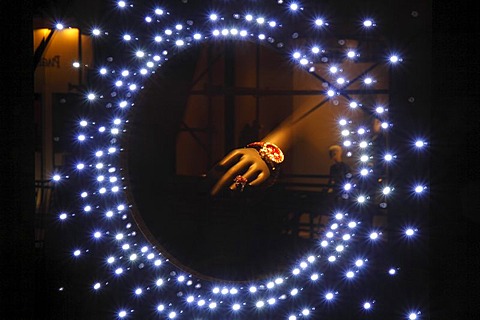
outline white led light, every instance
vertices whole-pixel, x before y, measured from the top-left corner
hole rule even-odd
[[[137,57],[142,58],[146,55],[145,54],[143,51],[137,51],[136,54]]]
[[[330,231],[326,233],[326,237],[329,238],[333,238],[334,235],[333,232]]]
[[[99,238],[102,236],[101,232],[98,231],[94,233],[94,237],[98,239]]]
[[[258,308],[262,308],[265,304],[263,301],[259,301],[257,302],[256,303],[256,307]]]
[[[298,10],[299,6],[297,5],[299,4],[293,3],[290,4],[290,9],[294,11]]]
[[[421,140],[417,140],[415,143],[415,145],[417,148],[421,148],[425,146],[425,142]]]
[[[370,20],[368,19],[364,21],[363,24],[365,27],[371,27],[373,24],[374,23]]]
[[[342,245],[338,245],[335,250],[338,252],[342,252],[344,250],[344,246]]]
[[[330,89],[330,90],[327,91],[327,95],[330,97],[333,97],[335,95],[335,91]]]
[[[342,236],[342,239],[345,241],[347,241],[351,239],[351,235],[350,234],[346,234]]]
[[[260,40],[263,40],[267,37],[263,34],[259,34],[258,37]]]
[[[379,235],[377,232],[372,232],[369,237],[370,237],[370,239],[374,240],[378,239]]]
[[[345,79],[340,77],[341,78],[339,78],[336,80],[338,84],[344,84],[345,83]]]
[[[355,264],[358,268],[359,267],[363,266],[364,262],[363,260],[359,259],[357,260],[356,260]]]
[[[124,312],[123,310],[119,312],[118,315],[120,318],[124,318],[127,314],[125,310]],[[121,2],[123,2],[122,0]]]
[[[133,261],[137,259],[137,254],[133,254],[132,255],[131,254],[129,258],[132,262]]]
[[[321,243],[322,248],[323,247],[327,247],[328,246],[328,242],[325,240],[324,239]]]
[[[151,253],[147,255],[147,259],[149,260],[153,259],[155,255],[152,253]]]
[[[120,87],[123,85],[123,81],[119,80],[115,82],[115,86]]]
[[[351,228],[355,228],[357,225],[357,223],[353,221],[351,222],[349,222],[348,227]]]
[[[240,30],[240,36],[243,37],[244,37],[248,35],[248,32],[246,30],[242,30],[241,32]]]
[[[288,319],[289,320],[297,320],[297,317],[294,315],[290,315]]]
[[[177,281],[181,282],[185,281],[185,276],[181,275],[177,278]]]
[[[215,302],[211,302],[208,307],[211,309],[215,309],[217,307],[217,303]]]
[[[87,96],[88,99],[90,100],[94,100],[96,97],[96,95],[92,93],[89,93]]]
[[[348,50],[347,56],[350,58],[354,58],[356,55],[355,51],[351,50],[349,52]]]
[[[424,191],[425,187],[423,186],[419,186],[421,185],[415,187],[415,191],[416,193],[420,193]]]
[[[99,29],[96,28],[92,30],[92,34],[96,36],[100,35],[100,33],[101,33]]]
[[[209,19],[213,21],[216,21],[218,18],[217,14],[213,14],[215,13],[211,14],[210,13]]]
[[[295,275],[301,274],[300,273],[300,269],[298,268],[296,268],[292,270],[292,274]]]
[[[97,290],[100,289],[101,285],[100,283],[95,283],[93,287],[96,291]]]
[[[329,256],[328,259],[329,262],[335,262],[336,261],[336,257],[334,256]]]
[[[65,220],[67,218],[67,214],[65,213],[61,213],[59,216],[59,217],[61,220]]]
[[[394,268],[390,268],[392,269],[389,269],[388,273],[391,275],[395,275],[396,274],[396,270]]]
[[[197,33],[196,32],[193,36],[194,39],[196,40],[200,40],[201,38],[201,34]]]
[[[145,19],[146,22],[148,23],[152,22],[152,18],[148,16],[146,16]]]
[[[92,207],[88,205],[84,207],[84,211],[86,212],[90,212],[92,208],[90,208]]]
[[[129,34],[125,34],[123,37],[124,40],[126,41],[130,41],[131,40],[131,36]]]
[[[64,29],[64,25],[60,23],[57,23],[56,25],[56,29],[59,30],[63,30]]]
[[[76,250],[73,252],[74,256],[78,256],[82,253],[81,252],[80,250]]]
[[[181,24],[177,24],[175,27],[175,29],[179,31],[183,29],[183,26]]]
[[[257,23],[259,24],[263,24],[265,22],[265,18],[261,17],[258,17],[256,20]]]
[[[394,55],[392,55],[391,57],[390,55],[389,61],[393,63],[395,63],[399,61],[399,60],[398,56]]]
[[[321,19],[316,19],[315,21],[315,25],[320,26],[322,26],[324,23],[325,22]]]
[[[239,34],[238,33],[238,30],[236,28],[232,28],[231,30],[230,28],[230,34],[235,35]]]
[[[103,126],[102,126],[97,130],[100,132],[105,132],[106,128]]]
[[[170,29],[167,29],[163,32],[167,35],[172,35],[173,33],[174,32]]]
[[[190,297],[189,295],[186,300],[189,304],[190,303],[194,302],[194,297],[190,295]]]
[[[382,191],[383,194],[386,195],[391,194],[389,193],[393,190],[389,187],[385,187]]]
[[[385,111],[384,107],[380,106],[379,106],[374,110],[379,114],[381,114],[385,112]]]
[[[294,59],[299,59],[301,57],[301,53],[297,51],[298,52],[294,52],[292,56],[293,56]]]
[[[311,53],[318,54],[320,52],[320,48],[316,46],[314,46],[315,47],[312,47],[311,51],[313,52]]]
[[[122,244],[122,249],[125,250],[126,250],[130,249],[130,245],[128,244],[124,244],[123,246]]]
[[[111,264],[115,262],[115,258],[113,257],[108,257],[107,259],[107,263]]]
[[[348,136],[349,136],[350,132],[349,130],[345,129],[346,130],[342,130],[341,135],[345,137]]]
[[[79,68],[80,67],[80,63],[78,62],[73,62],[72,65],[74,68]]]
[[[162,263],[163,262],[159,259],[158,259],[154,261],[154,265],[156,266],[160,266]]]
[[[131,84],[129,87],[130,90],[133,91],[137,89],[137,86],[135,84]]]
[[[370,309],[371,309],[372,306],[371,303],[367,302],[365,304],[364,302],[363,308],[367,310]]]
[[[157,279],[157,281],[155,282],[158,287],[162,286],[164,282],[163,279]]]
[[[334,294],[330,292],[328,292],[325,296],[326,299],[328,300],[332,300],[334,296]]]
[[[267,303],[270,305],[272,305],[276,303],[276,299],[275,298],[271,298],[267,300]]]
[[[361,149],[362,148],[366,148],[368,145],[369,144],[365,141],[361,141],[359,145]]]
[[[158,8],[155,9],[155,14],[159,15],[163,15],[164,11],[162,9]]]
[[[205,305],[206,301],[202,299],[198,301],[197,304],[197,305],[201,307]]]
[[[339,125],[343,126],[347,124],[347,121],[345,119],[341,119],[339,122]]]
[[[304,65],[308,64],[308,60],[304,58],[303,57],[300,61],[300,64]]]
[[[354,276],[354,272],[353,271],[349,271],[346,273],[346,277],[349,278],[353,278]]]
[[[276,26],[276,22],[274,21],[270,21],[269,24],[270,27],[275,27]]]
[[[240,304],[236,303],[234,304],[233,304],[232,308],[234,311],[238,311],[240,308]]]
[[[338,68],[335,66],[333,66],[329,68],[329,71],[333,74],[337,72],[338,72]]]
[[[141,295],[143,291],[141,288],[137,288],[135,291],[136,296],[137,295]]]
[[[310,279],[313,281],[315,281],[319,279],[319,275],[316,273],[315,273],[311,275]]]
[[[409,236],[415,235],[414,234],[415,232],[416,231],[410,228],[408,228],[405,232],[406,235]]]
[[[181,40],[178,40],[174,43],[178,46],[182,46],[186,43],[184,41],[180,39]]]
[[[174,319],[176,317],[176,313],[172,311],[173,312],[170,312],[168,316],[170,319]]]
[[[101,68],[99,72],[101,73],[99,74],[105,75],[107,72],[106,68]]]
[[[297,291],[299,290],[295,288],[290,291],[290,295],[293,296],[297,295],[299,291]]]
[[[373,81],[373,79],[369,77],[368,77],[364,79],[364,83],[367,84],[367,85],[372,83]]]
[[[363,128],[359,128],[357,131],[358,134],[361,135],[365,134],[366,132],[367,131]]]

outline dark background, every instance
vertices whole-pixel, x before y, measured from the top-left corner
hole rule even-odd
[[[425,114],[414,107],[409,111],[419,123],[431,123],[429,152],[430,156],[430,251],[430,312],[432,319],[475,319],[480,313],[480,305],[478,297],[480,261],[479,226],[479,173],[478,164],[479,82],[478,48],[475,44],[479,37],[479,22],[472,7],[462,1],[433,7],[432,55],[425,60],[432,65],[432,88],[431,92],[414,81],[406,81],[405,86],[417,100],[432,98],[432,111]],[[36,4],[29,1],[1,1],[0,12],[12,12],[3,18],[4,29],[1,34],[2,64],[0,71],[3,81],[0,103],[0,182],[0,243],[1,249],[0,314],[2,319],[44,319],[45,308],[35,308],[39,303],[61,306],[49,287],[38,287],[39,272],[35,262],[33,241],[34,181],[33,155],[34,151],[33,116],[32,14]],[[400,118],[398,125],[408,128],[409,123],[402,123]],[[414,120],[411,127],[414,133],[418,126]]]

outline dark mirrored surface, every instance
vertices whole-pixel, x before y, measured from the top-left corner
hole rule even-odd
[[[330,167],[332,163],[328,149],[339,141],[337,124],[340,113],[339,105],[348,103],[339,99],[330,101],[318,108],[318,103],[323,100],[324,82],[293,63],[285,55],[253,42],[226,42],[206,44],[180,52],[163,64],[148,82],[141,97],[134,107],[125,158],[127,166],[128,193],[141,229],[154,245],[165,250],[167,255],[181,265],[202,275],[236,281],[258,278],[280,272],[311,248],[319,238],[332,206],[328,196]],[[280,180],[276,185],[261,191],[246,188],[242,193],[226,190],[214,198],[208,194],[217,177],[209,170],[229,151],[261,138],[279,126],[283,120],[299,110],[304,113],[313,110],[299,132],[293,133],[299,135],[295,147],[288,151]],[[368,126],[370,119],[360,112],[349,117]],[[355,168],[355,161],[346,156],[345,161]],[[317,69],[325,68],[329,65],[319,65]]]

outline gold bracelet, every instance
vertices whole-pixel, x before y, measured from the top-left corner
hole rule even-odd
[[[280,148],[276,145],[272,143],[268,142],[252,142],[245,147],[249,148],[253,148],[258,151],[260,156],[265,162],[269,168],[272,175],[276,170],[277,172],[279,167],[284,160],[284,155]]]

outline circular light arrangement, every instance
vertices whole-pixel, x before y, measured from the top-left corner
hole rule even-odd
[[[314,317],[315,311],[322,306],[304,307],[318,302],[314,299],[308,302],[309,297],[304,292],[304,288],[321,283],[328,284],[329,278],[320,271],[325,262],[340,275],[352,280],[362,276],[359,268],[365,268],[366,258],[351,260],[350,254],[358,254],[352,241],[359,238],[361,221],[351,219],[348,213],[336,213],[319,240],[319,248],[314,248],[300,259],[291,261],[290,272],[267,279],[253,281],[249,286],[232,287],[219,280],[205,279],[198,275],[189,273],[162,257],[162,252],[152,246],[146,245],[131,215],[130,206],[124,198],[120,164],[117,156],[123,149],[116,138],[125,133],[121,125],[128,121],[128,112],[146,77],[170,57],[176,52],[203,40],[215,41],[227,38],[249,39],[260,42],[267,39],[277,48],[293,53],[293,62],[307,69],[314,65],[325,62],[322,56],[325,51],[318,46],[296,50],[275,42],[274,33],[284,25],[281,20],[282,15],[275,10],[257,15],[252,11],[241,19],[239,14],[223,15],[212,13],[202,16],[208,23],[202,27],[204,21],[169,24],[162,16],[174,17],[173,13],[157,7],[134,15],[131,11],[144,9],[124,1],[118,1],[117,5],[123,14],[131,14],[132,20],[141,17],[135,30],[130,33],[106,32],[94,29],[92,35],[112,35],[116,39],[124,39],[117,49],[127,52],[130,59],[99,68],[102,83],[114,88],[116,95],[111,108],[117,118],[113,119],[82,120],[80,125],[82,132],[75,134],[82,147],[93,148],[94,161],[89,162],[84,159],[74,165],[77,175],[93,176],[91,187],[81,193],[80,215],[61,212],[58,216],[61,221],[79,218],[97,219],[99,225],[88,235],[109,248],[109,255],[100,259],[107,262],[110,274],[90,285],[98,292],[113,277],[128,277],[132,271],[150,273],[154,286],[171,293],[163,296],[166,301],[152,301],[159,297],[152,293],[154,287],[138,285],[128,288],[136,299],[143,299],[147,309],[155,309],[162,317],[188,319],[190,312],[204,312],[208,317],[229,307],[229,312],[244,314],[274,310],[278,304],[290,305],[293,299],[303,299],[303,307],[285,314],[284,319],[296,319]],[[340,136],[349,137],[344,143],[367,165],[371,158],[365,156],[370,146],[367,130],[350,128],[352,122],[340,119]],[[343,75],[349,71],[341,64],[331,64],[327,70],[335,77],[322,94],[327,98],[344,94],[335,85],[348,86],[350,78]],[[291,11],[293,17],[309,11],[299,3],[278,1],[279,8]],[[85,94],[87,100],[94,104],[112,94],[103,93],[99,90]],[[334,305],[341,302],[336,291],[328,291],[323,294],[324,302]],[[87,253],[92,254],[87,248],[80,246],[72,251],[75,258],[80,259]],[[117,318],[129,318],[134,311],[125,307],[115,312]],[[368,206],[371,199],[361,192],[356,195],[357,203]],[[372,312],[373,300],[360,300],[357,305],[363,305],[363,309]],[[410,227],[403,233],[412,240],[418,231],[415,227]],[[374,231],[362,235],[371,240],[377,240],[382,233]],[[360,56],[356,49],[343,54],[346,60]],[[354,193],[357,187],[353,182],[345,184],[344,190]],[[385,196],[393,196],[393,188],[386,186],[380,192]],[[358,80],[369,86],[377,82],[368,76]],[[372,19],[366,19],[362,24],[367,29],[376,26]],[[397,63],[403,61],[397,56],[392,54],[386,63]],[[349,110],[362,106],[360,101],[349,101]],[[329,25],[319,18],[313,21],[316,27]],[[421,149],[427,144],[422,140],[415,142],[415,147]],[[423,192],[426,187],[419,185],[414,189],[417,194]],[[110,145],[102,145],[103,136],[108,136]],[[387,109],[377,107],[376,112],[383,115]],[[417,319],[418,313],[409,313],[409,319]],[[284,30],[291,34],[298,34],[299,30]],[[207,25],[216,25],[218,29],[209,30]],[[61,176],[56,174],[51,180],[59,181]],[[367,179],[371,171],[365,168]],[[139,47],[135,50],[131,47],[132,43]],[[191,25],[197,26],[198,30],[193,31]],[[392,157],[385,156],[385,161],[390,161]],[[126,307],[134,302],[125,301]],[[322,32],[323,28],[318,28],[316,32]],[[95,204],[99,196],[102,200]],[[184,20],[179,16],[176,21]],[[390,274],[396,270],[392,268]]]

